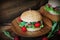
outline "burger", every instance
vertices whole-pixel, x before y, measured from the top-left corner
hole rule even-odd
[[[40,8],[40,12],[42,15],[47,17],[53,21],[57,22],[58,21],[60,20],[60,0],[49,0],[48,3]]]
[[[12,21],[13,28],[12,26],[11,30],[18,35],[25,37],[35,37],[43,35],[47,33],[51,30],[52,24],[51,20],[48,20],[50,19],[46,17],[42,17],[42,15],[36,10],[29,10],[25,11],[18,17]]]
[[[35,31],[39,30],[43,27],[44,27],[42,20],[42,17],[39,12],[32,10],[28,10],[30,11],[23,12],[21,16],[20,15],[21,22],[19,24],[20,28],[21,26],[22,31],[27,31],[25,30],[30,31]]]

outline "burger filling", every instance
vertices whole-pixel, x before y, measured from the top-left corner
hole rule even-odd
[[[46,10],[52,14],[60,15],[60,6],[54,8],[50,6],[52,5],[48,4],[46,5],[45,6],[45,10]]]
[[[23,28],[24,27],[28,30],[32,31],[33,29],[33,31],[43,28],[44,26],[42,21],[34,22],[29,22],[29,23],[24,21],[20,21],[19,24],[20,28]]]

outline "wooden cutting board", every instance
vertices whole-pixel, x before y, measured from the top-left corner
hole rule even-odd
[[[29,31],[25,32],[21,31],[21,29],[18,24],[18,17],[12,21],[12,23],[13,27],[11,28],[13,32],[20,36],[27,37],[36,37],[41,36],[48,33],[51,29],[52,25],[52,23],[48,18],[44,17],[43,16],[44,28],[42,28],[42,29],[38,31],[30,32]]]

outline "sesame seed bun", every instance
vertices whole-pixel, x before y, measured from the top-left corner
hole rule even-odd
[[[42,20],[42,18],[39,12],[34,10],[29,10],[24,12],[23,12],[21,16],[20,16],[23,21],[28,22],[37,22]]]
[[[60,0],[49,0],[48,4],[49,4],[53,7],[55,7],[60,6]]]

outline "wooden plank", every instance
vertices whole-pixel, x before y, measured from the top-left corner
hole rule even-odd
[[[17,23],[19,23],[17,19],[19,18],[17,18],[12,21],[13,27],[12,28],[13,32],[17,34],[18,35],[25,37],[36,37],[41,36],[47,33],[51,30],[52,24],[51,27],[50,26],[45,24],[44,28],[41,29],[41,30],[33,32],[27,32],[29,31],[25,32],[22,32],[21,29]],[[49,23],[53,24],[51,22]],[[47,20],[46,22],[48,22]],[[45,19],[44,18],[44,20],[45,20]],[[49,19],[49,21],[50,21],[50,20]]]

